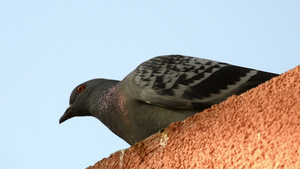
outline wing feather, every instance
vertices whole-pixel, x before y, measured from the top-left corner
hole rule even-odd
[[[152,104],[169,108],[192,109],[202,109],[223,101],[233,94],[240,94],[268,80],[273,77],[277,76],[277,74],[270,73],[232,65],[226,63],[205,59],[179,55],[167,55],[153,58],[141,64],[125,78],[136,99]]]

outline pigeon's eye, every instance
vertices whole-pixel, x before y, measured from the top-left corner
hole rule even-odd
[[[85,88],[86,87],[82,85],[77,88],[77,92],[81,93]]]

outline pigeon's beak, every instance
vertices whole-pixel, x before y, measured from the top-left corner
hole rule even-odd
[[[60,124],[65,121],[71,118],[72,117],[74,116],[71,116],[72,109],[72,105],[70,105],[67,109],[63,115],[60,119],[59,122]]]

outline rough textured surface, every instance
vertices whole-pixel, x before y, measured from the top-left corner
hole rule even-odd
[[[204,111],[181,122],[173,123],[163,131],[152,136],[136,144],[125,150],[118,151],[107,158],[103,159],[88,169],[119,168],[193,168],[191,167],[203,168],[298,168],[300,164],[300,65],[296,68],[273,79],[239,96],[233,96],[224,102]]]

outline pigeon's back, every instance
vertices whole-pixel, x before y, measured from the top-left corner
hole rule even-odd
[[[131,89],[134,93],[136,98],[146,103],[173,109],[202,109],[221,102],[225,100],[230,96],[236,94],[240,94],[278,75],[279,74],[270,73],[242,67],[205,59],[198,58],[179,55],[168,55],[156,57],[145,62],[140,65],[130,74],[124,79],[128,85],[129,90]]]

